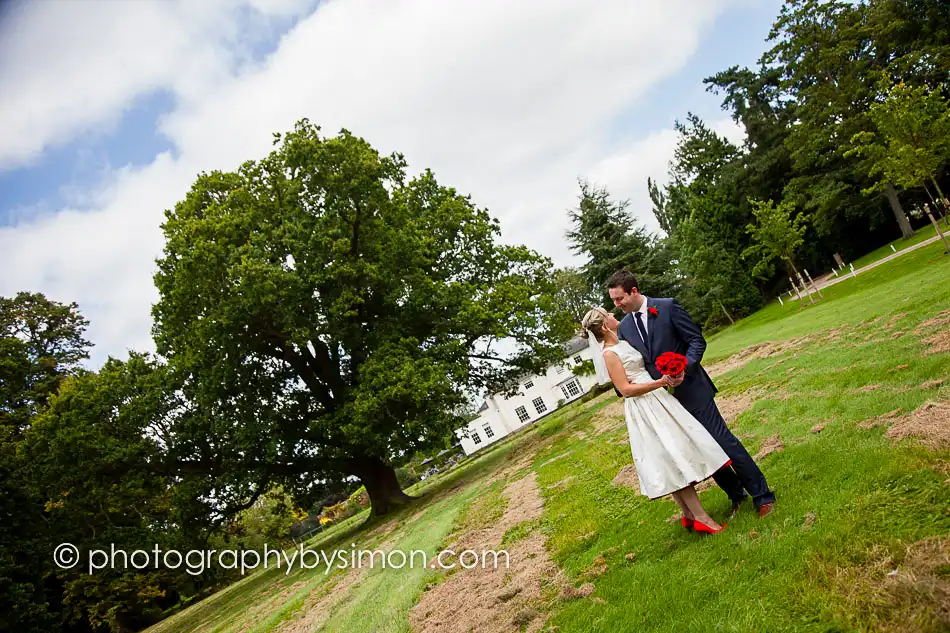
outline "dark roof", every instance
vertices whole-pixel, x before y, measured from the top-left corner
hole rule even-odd
[[[477,413],[480,413],[488,409],[487,400],[484,400],[482,404],[477,411]]]
[[[588,340],[580,336],[575,336],[564,344],[565,351],[567,356],[572,356],[588,347]]]

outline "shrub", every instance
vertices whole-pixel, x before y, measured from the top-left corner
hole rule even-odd
[[[402,488],[406,488],[421,480],[408,466],[403,466],[395,469],[397,480]]]
[[[595,374],[596,370],[593,361],[589,359],[586,359],[572,368],[572,373],[577,376],[590,376]]]

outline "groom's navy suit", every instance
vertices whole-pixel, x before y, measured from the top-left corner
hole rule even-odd
[[[674,389],[674,396],[709,432],[732,461],[732,465],[717,472],[713,477],[734,503],[740,503],[749,493],[757,507],[775,501],[774,493],[770,490],[762,473],[743,445],[728,428],[714,401],[716,387],[700,363],[706,348],[706,343],[699,328],[676,299],[647,299],[648,312],[646,328],[648,340],[644,341],[635,322],[635,313],[627,314],[620,323],[618,337],[626,341],[643,355],[647,371],[657,380],[662,376],[654,362],[660,354],[670,351],[686,356],[689,361],[683,382]]]

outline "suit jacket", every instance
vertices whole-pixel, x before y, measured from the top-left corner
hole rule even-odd
[[[706,348],[706,342],[700,330],[677,299],[667,298],[656,299],[648,298],[647,307],[656,309],[657,315],[648,314],[648,341],[644,344],[635,323],[633,314],[627,314],[620,323],[618,337],[626,341],[644,356],[647,371],[656,379],[662,377],[655,364],[656,358],[664,352],[671,351],[686,356],[689,361],[683,383],[675,388],[673,394],[688,411],[702,410],[714,398],[717,388],[700,363]]]

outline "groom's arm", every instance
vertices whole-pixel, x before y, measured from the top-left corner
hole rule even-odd
[[[689,362],[686,370],[687,374],[692,374],[694,367],[700,363],[706,348],[706,342],[699,327],[695,324],[685,309],[678,300],[673,299],[672,303],[671,318],[672,323],[680,338],[687,343],[687,349],[686,356]]]

